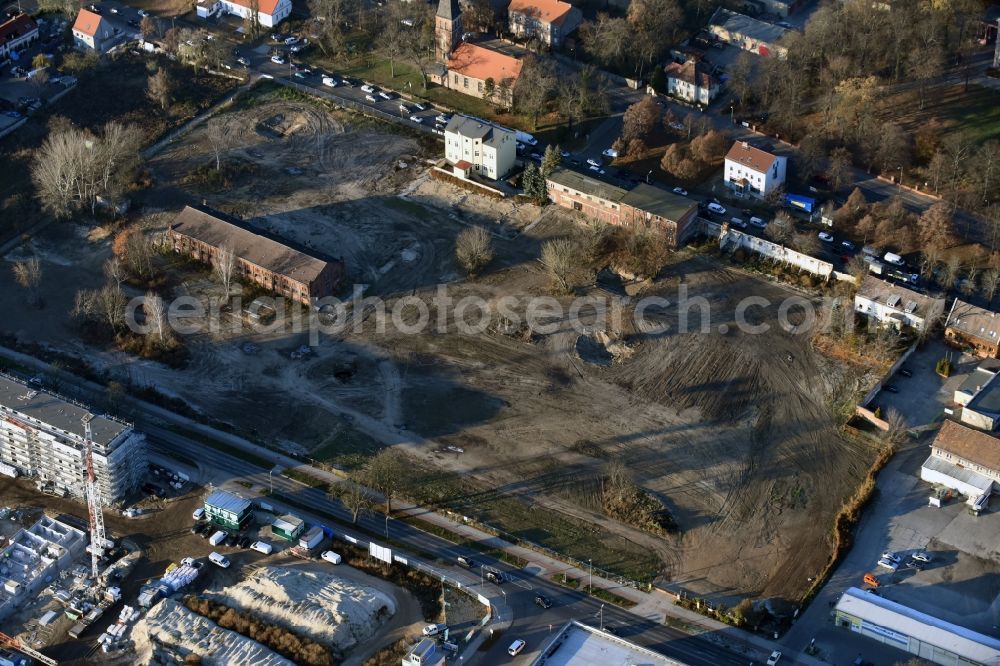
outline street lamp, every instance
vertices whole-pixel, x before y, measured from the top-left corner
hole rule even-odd
[[[504,598],[504,602],[505,608],[507,607],[506,592],[505,590],[501,589],[502,594]]]
[[[589,578],[588,593],[592,593],[592,575],[593,571],[592,562],[592,558],[588,558],[589,568]]]
[[[899,186],[902,186],[903,172],[903,166],[901,165],[900,164],[899,169],[900,175],[898,183]]]
[[[605,604],[602,603],[600,607],[600,628],[602,632],[603,630],[603,611]]]
[[[645,179],[647,184],[649,184],[651,173],[652,175],[653,169],[650,169],[647,174],[646,179]]]

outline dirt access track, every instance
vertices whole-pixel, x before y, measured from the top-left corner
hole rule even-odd
[[[528,335],[493,325],[477,336],[458,333],[451,318],[445,330],[406,335],[389,326],[380,333],[371,318],[361,330],[321,337],[309,356],[293,360],[289,354],[308,341],[306,333],[205,332],[186,339],[193,361],[183,371],[87,349],[85,357],[100,369],[180,397],[215,418],[231,422],[249,436],[351,468],[384,445],[400,445],[436,474],[440,485],[421,489],[440,505],[495,524],[522,537],[634,578],[654,575],[697,594],[729,603],[742,596],[799,598],[829,558],[833,517],[867,471],[875,453],[839,434],[831,405],[844,387],[857,388],[856,371],[814,352],[807,336],[788,333],[776,324],[778,303],[797,293],[682,250],[645,292],[675,301],[680,284],[712,305],[709,331],[678,333],[676,307],[654,313],[658,321],[674,325],[664,334],[644,334],[627,325],[620,332],[625,351],[608,360],[564,321],[552,333]],[[396,298],[415,295],[428,302],[431,323],[439,318],[430,297],[439,283],[448,283],[451,298],[548,295],[551,283],[537,260],[541,243],[580,228],[583,220],[567,210],[484,200],[430,179],[421,160],[439,154],[405,134],[307,102],[268,100],[231,113],[241,129],[238,144],[226,157],[241,164],[228,187],[202,190],[186,181],[192,169],[214,161],[200,129],[162,152],[150,165],[157,185],[147,195],[146,207],[173,211],[194,199],[237,212],[265,229],[348,261],[349,282],[363,282],[392,309]],[[623,461],[633,479],[667,506],[680,528],[676,535],[658,537],[603,516],[596,498],[609,460]],[[463,281],[453,259],[454,237],[471,222],[493,230],[496,257],[484,276]],[[771,306],[753,309],[755,322],[771,325],[767,335],[746,335],[732,325],[737,302],[750,295],[767,297]],[[79,354],[80,343],[63,338],[70,327],[54,322],[37,340]],[[73,254],[78,238],[45,237],[45,262]],[[190,277],[178,292],[204,294],[219,289],[202,273]],[[100,265],[64,261],[84,275],[100,274]],[[12,306],[25,310],[15,289],[6,289]],[[608,299],[609,290],[595,287],[589,293]],[[625,300],[626,321],[635,302]]]

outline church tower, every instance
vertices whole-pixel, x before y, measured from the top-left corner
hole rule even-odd
[[[435,54],[437,62],[444,64],[447,63],[449,55],[458,44],[460,40],[462,32],[461,11],[458,0],[439,0],[435,22]]]

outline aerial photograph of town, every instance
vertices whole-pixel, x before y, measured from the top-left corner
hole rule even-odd
[[[1000,666],[1000,496],[1000,360],[1000,0],[0,0],[0,666],[496,666]]]

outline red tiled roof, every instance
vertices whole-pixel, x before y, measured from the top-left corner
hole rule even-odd
[[[25,35],[37,29],[37,25],[33,19],[28,15],[24,14],[20,14],[0,25],[0,44],[4,44],[11,40]]]
[[[689,57],[688,61],[682,64],[674,62],[670,63],[665,69],[666,74],[668,78],[674,78],[692,84],[697,84],[699,87],[709,89],[712,84],[712,77],[702,64]]]
[[[459,160],[455,165],[458,169],[465,170],[471,169],[474,165],[470,162],[466,160]]]
[[[1000,440],[986,433],[970,428],[951,420],[945,419],[937,435],[932,442],[932,446],[962,458],[974,464],[980,465],[990,470],[1000,470]]]
[[[81,8],[73,27],[74,31],[82,33],[93,38],[97,34],[102,18],[101,16],[85,9]]]
[[[464,41],[452,52],[448,62],[447,70],[475,79],[484,80],[491,78],[497,83],[508,78],[516,80],[521,70],[522,63],[519,59],[482,47]]]
[[[508,9],[509,14],[517,13],[526,15],[548,24],[558,24],[569,14],[574,6],[561,0],[511,0]]]
[[[731,148],[726,157],[727,159],[749,167],[755,171],[763,173],[771,167],[775,160],[775,156],[763,150],[754,147],[745,142],[737,141]]]
[[[265,14],[273,15],[276,9],[279,0],[259,0],[259,11]],[[250,0],[228,0],[229,2],[246,8],[250,8]]]

